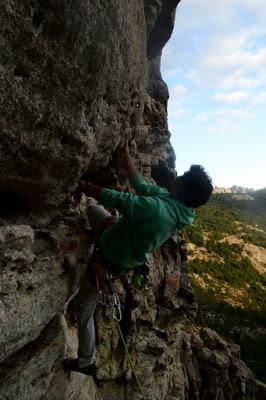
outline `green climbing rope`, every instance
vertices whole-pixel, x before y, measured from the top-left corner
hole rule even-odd
[[[147,400],[147,398],[145,394],[142,386],[140,381],[133,364],[132,359],[127,347],[123,334],[121,330],[120,325],[118,321],[116,321],[117,323],[118,330],[123,344],[125,349],[125,351],[129,361],[129,363],[135,376],[136,380],[136,381],[141,392],[144,400]]]

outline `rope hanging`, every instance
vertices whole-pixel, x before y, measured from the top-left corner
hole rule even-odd
[[[125,341],[123,334],[121,330],[120,325],[118,321],[116,321],[119,333],[120,336],[125,349],[126,354],[128,358],[128,360],[134,374],[136,381],[141,392],[143,397],[143,400],[147,400],[147,398],[144,392],[144,390],[137,374],[133,364],[132,359]]]

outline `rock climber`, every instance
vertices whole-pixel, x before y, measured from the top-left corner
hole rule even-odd
[[[169,191],[162,187],[147,183],[136,167],[134,162],[130,155],[128,145],[117,151],[117,157],[122,168],[136,194],[108,189],[97,186],[83,180],[79,181],[79,188],[84,194],[97,200],[100,204],[90,205],[87,210],[88,219],[97,238],[98,253],[95,253],[93,264],[98,266],[93,268],[85,275],[77,295],[74,300],[75,313],[77,318],[79,347],[77,359],[65,359],[64,364],[68,370],[81,372],[87,375],[95,375],[96,371],[95,358],[96,351],[95,346],[95,329],[93,317],[96,305],[97,288],[96,281],[101,288],[105,285],[106,275],[105,266],[103,266],[102,259],[107,260],[107,264],[116,269],[130,269],[146,263],[150,253],[164,243],[176,230],[180,230],[185,226],[193,223],[195,213],[194,209],[199,207],[207,202],[211,195],[213,188],[210,178],[202,166],[192,165],[189,170],[181,176],[173,176],[168,185]],[[105,208],[117,209],[122,217],[114,218]]]

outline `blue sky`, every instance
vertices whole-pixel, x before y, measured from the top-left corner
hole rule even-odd
[[[235,184],[247,187],[261,188],[266,186],[266,23],[266,0],[226,0],[220,1],[200,0],[182,0],[177,9],[175,27],[172,37],[163,51],[162,64],[162,76],[169,86],[170,98],[168,105],[168,122],[172,137],[171,141],[177,155],[176,166],[178,174],[182,174],[192,163],[204,165],[216,185],[229,187]]]

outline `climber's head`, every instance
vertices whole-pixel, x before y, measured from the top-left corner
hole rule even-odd
[[[196,208],[206,203],[209,199],[212,193],[213,189],[211,179],[205,171],[203,167],[199,165],[192,165],[189,170],[182,175],[176,178],[175,185],[173,192],[174,197],[185,205],[189,207]]]

